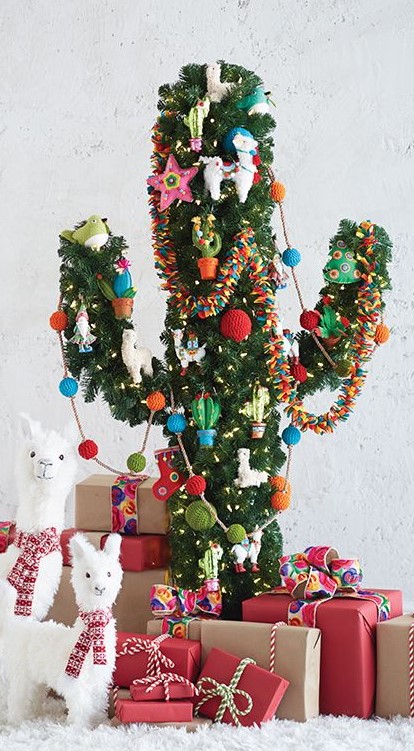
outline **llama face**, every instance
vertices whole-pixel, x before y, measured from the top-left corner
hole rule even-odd
[[[97,551],[82,534],[76,534],[70,541],[73,565],[71,577],[78,607],[86,611],[91,611],[99,608],[111,607],[114,602],[120,587],[122,579],[122,570],[119,560],[119,554],[121,539],[120,535],[109,535],[104,550]]]
[[[43,430],[39,423],[34,422],[25,416],[21,416],[21,427],[24,439],[21,446],[16,467],[18,483],[27,493],[29,488],[33,490],[37,487],[47,488],[51,491],[68,492],[72,485],[76,469],[75,457],[71,444],[63,437],[56,432]]]

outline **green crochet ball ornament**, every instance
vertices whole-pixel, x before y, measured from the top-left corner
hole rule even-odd
[[[350,375],[353,365],[352,361],[347,359],[342,360],[338,360],[336,364],[335,369],[336,374],[341,378],[346,378]]]
[[[187,508],[185,514],[185,518],[189,526],[195,531],[206,531],[212,528],[215,523],[215,517],[208,507],[201,501],[193,501]]]
[[[232,544],[238,544],[242,542],[247,536],[245,528],[240,524],[231,524],[227,531],[226,535],[228,542]]]
[[[146,465],[146,459],[142,453],[137,452],[130,455],[127,460],[127,466],[130,471],[137,473],[141,472],[145,469]]]

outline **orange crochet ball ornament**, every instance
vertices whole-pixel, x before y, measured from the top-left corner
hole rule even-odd
[[[375,333],[374,340],[376,344],[382,344],[387,342],[390,336],[390,331],[388,327],[384,324],[378,324]]]
[[[166,405],[166,401],[165,397],[161,391],[155,391],[148,395],[147,400],[146,398],[146,403],[148,407],[151,411],[158,411],[164,409],[165,405]]]
[[[272,488],[276,491],[284,491],[290,495],[291,490],[291,486],[289,481],[286,482],[286,478],[279,476],[274,476],[269,479]]]
[[[53,312],[49,319],[50,327],[54,330],[59,332],[63,331],[67,328],[68,324],[68,316],[64,311],[58,310]]]
[[[283,511],[290,507],[290,493],[280,491],[276,491],[271,497],[271,505],[274,510],[279,511]]]
[[[286,188],[281,182],[275,181],[271,183],[270,191],[270,195],[272,199],[277,203],[279,203],[283,201],[285,197],[286,193]]]

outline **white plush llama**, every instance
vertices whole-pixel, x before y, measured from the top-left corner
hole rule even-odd
[[[16,725],[39,714],[46,688],[53,689],[65,699],[68,711],[68,723],[86,726],[91,726],[105,719],[116,653],[116,629],[111,609],[121,585],[122,571],[119,561],[121,538],[117,533],[109,535],[103,551],[97,551],[80,532],[69,541],[73,565],[71,577],[79,610],[79,614],[73,626],[69,627],[50,621],[39,623],[26,618],[10,617],[4,626],[5,658],[5,671],[8,684],[8,721]],[[4,594],[0,586],[0,597]]]
[[[254,469],[250,467],[250,449],[244,448],[240,448],[237,453],[239,462],[238,477],[234,480],[234,484],[239,488],[258,487],[263,483],[268,482],[268,472]]]
[[[206,69],[207,89],[207,94],[211,102],[217,103],[222,101],[227,96],[228,96],[231,90],[236,84],[228,82],[223,82],[220,80],[221,76],[221,66],[218,62],[207,65]]]
[[[194,362],[200,365],[206,354],[206,350],[205,346],[199,346],[195,349],[190,349],[183,344],[184,330],[180,329],[173,330],[173,336],[174,346],[177,357],[179,360],[182,368],[181,375],[185,375],[190,363]]]
[[[3,602],[0,609],[0,622],[7,612],[43,620],[51,606],[60,581],[62,566],[62,557],[60,543],[60,534],[64,526],[64,515],[66,499],[75,482],[76,462],[73,450],[68,440],[53,431],[45,432],[39,424],[22,415],[21,422],[23,437],[16,463],[16,481],[18,493],[18,507],[16,517],[16,539],[0,557],[0,580],[6,580],[5,587],[9,589],[8,610]]]
[[[200,160],[206,165],[204,171],[204,181],[206,189],[210,192],[211,198],[217,202],[220,198],[220,187],[223,179],[235,181],[237,194],[241,203],[245,202],[257,172],[257,168],[254,162],[254,157],[257,153],[257,141],[238,132],[234,137],[232,141],[237,153],[238,158],[238,162],[224,163],[220,156],[208,157],[201,157]]]
[[[142,380],[141,371],[146,375],[153,377],[152,358],[152,354],[149,348],[139,346],[137,342],[137,332],[133,329],[125,329],[123,333],[121,352],[123,361],[132,379],[135,384],[140,384]]]
[[[261,570],[257,563],[259,554],[261,549],[261,540],[264,532],[257,527],[251,535],[251,542],[248,537],[240,543],[233,546],[231,550],[235,559],[235,569],[236,573],[244,573],[246,570],[244,566],[245,559],[249,559],[251,563],[251,571],[255,573]]]

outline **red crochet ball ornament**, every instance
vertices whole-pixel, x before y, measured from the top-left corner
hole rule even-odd
[[[291,374],[295,381],[299,382],[301,384],[306,381],[308,376],[306,367],[299,362],[297,363],[293,363],[290,370]]]
[[[82,458],[88,460],[93,458],[97,456],[98,452],[98,446],[94,441],[90,439],[86,439],[79,444],[78,448],[78,452]]]
[[[202,494],[206,489],[206,482],[203,476],[198,475],[194,475],[189,477],[185,484],[185,487],[189,495],[198,496]]]
[[[229,338],[238,343],[246,339],[250,335],[252,328],[252,323],[250,317],[243,310],[237,309],[232,309],[225,312],[221,319],[220,326],[220,332],[225,338]]]
[[[64,331],[68,325],[68,316],[64,311],[58,310],[53,312],[49,319],[49,324],[52,329],[58,332]]]
[[[315,310],[304,310],[301,314],[299,320],[302,328],[309,331],[313,331],[319,325],[320,317],[321,317],[319,312]]]

